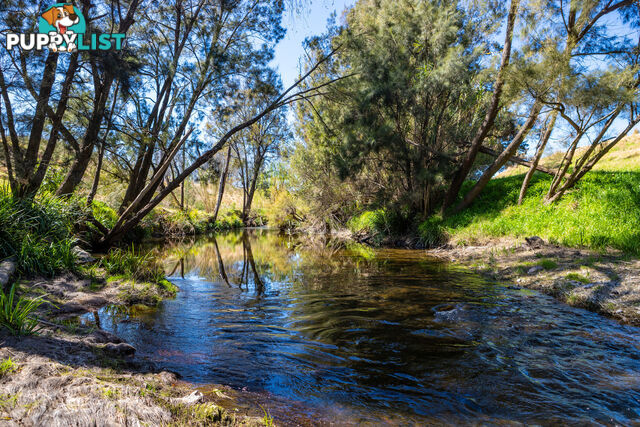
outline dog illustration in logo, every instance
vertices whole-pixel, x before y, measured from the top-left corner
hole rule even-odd
[[[56,29],[56,32],[50,32],[49,36],[55,36],[59,33],[61,36],[74,34],[73,31],[68,30],[69,27],[79,23],[79,17],[75,12],[72,4],[66,4],[56,7],[52,7],[46,11],[40,16]],[[57,47],[59,45],[53,42],[48,47],[55,52],[59,50],[71,52],[76,50],[76,44],[72,42],[67,43],[66,49],[64,46]]]

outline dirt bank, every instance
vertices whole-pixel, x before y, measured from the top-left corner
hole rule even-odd
[[[640,326],[640,260],[631,258],[619,252],[611,251],[600,253],[587,250],[567,248],[549,244],[541,239],[534,237],[525,239],[515,239],[509,238],[488,240],[477,246],[460,246],[448,245],[442,248],[426,250],[427,254],[438,258],[465,265],[491,279],[539,291],[553,296],[570,305],[587,309],[617,319],[622,322]]]
[[[95,426],[183,425],[264,425],[259,408],[249,411],[237,411],[233,406],[233,390],[221,386],[214,389],[215,393],[202,393],[189,384],[181,381],[172,373],[160,372],[135,357],[135,348],[114,335],[101,330],[84,326],[75,320],[79,314],[94,311],[106,304],[128,302],[133,292],[138,301],[150,296],[152,301],[165,291],[144,285],[109,281],[98,283],[69,274],[52,280],[35,280],[18,284],[22,295],[43,295],[51,302],[42,306],[37,314],[43,327],[36,336],[14,337],[0,329],[0,424],[14,426]],[[223,402],[226,409],[218,405],[218,401]]]

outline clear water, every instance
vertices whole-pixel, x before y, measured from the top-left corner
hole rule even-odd
[[[185,380],[201,384],[218,383],[270,396],[271,402],[293,401],[309,409],[310,422],[417,424],[434,421],[453,422],[499,422],[511,420],[549,424],[594,422],[626,424],[640,418],[640,329],[622,325],[592,313],[560,304],[547,296],[490,283],[458,267],[429,258],[423,251],[372,249],[356,246],[307,244],[292,237],[281,237],[272,232],[245,231],[160,248],[171,281],[181,289],[176,299],[163,302],[157,310],[130,314],[111,309],[100,312],[100,326],[123,337],[138,349],[138,355],[182,375]],[[286,424],[287,411],[276,413],[276,421]]]

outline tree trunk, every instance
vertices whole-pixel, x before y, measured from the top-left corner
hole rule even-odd
[[[214,223],[217,219],[221,205],[224,193],[226,181],[227,176],[230,162],[231,152],[231,143],[229,145],[226,156],[223,170],[221,175],[219,181],[218,191],[216,204],[213,216]]]
[[[88,166],[92,155],[105,114],[106,106],[113,80],[113,75],[105,78],[105,82],[98,92],[91,118],[84,135],[80,151],[77,155],[62,183],[56,192],[57,196],[64,196],[72,194],[81,181]]]
[[[484,120],[473,139],[464,159],[462,164],[455,174],[452,182],[446,194],[442,207],[442,215],[453,204],[476,159],[479,150],[486,137],[493,125],[499,109],[499,104],[504,83],[504,76],[506,68],[509,65],[515,21],[519,4],[519,0],[512,0],[508,17],[505,39],[505,43],[503,48],[500,67],[497,74],[492,97],[491,104],[485,116]]]
[[[95,197],[98,188],[103,159],[105,148],[105,142],[107,142],[103,140],[99,148],[99,152],[96,170],[94,178],[90,192],[87,198],[87,206],[91,207],[93,200]]]
[[[473,188],[466,194],[464,198],[456,207],[454,212],[459,212],[472,204],[475,199],[487,185],[489,181],[517,151],[526,136],[535,123],[541,108],[542,104],[536,100],[533,105],[528,119],[514,138],[507,147],[493,163],[487,168]]]
[[[551,134],[554,127],[557,116],[557,112],[553,110],[549,121],[545,129],[531,166],[524,179],[521,188],[518,201],[518,205],[522,205],[524,198],[526,195],[529,184],[537,168]]]

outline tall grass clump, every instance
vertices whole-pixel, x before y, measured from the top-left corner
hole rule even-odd
[[[21,297],[15,298],[15,283],[11,288],[8,294],[0,291],[0,326],[6,329],[13,335],[31,335],[37,333],[40,328],[37,319],[32,315],[44,302],[42,295],[34,299],[29,299]]]
[[[387,208],[381,209],[365,211],[358,215],[351,218],[346,224],[348,229],[354,233],[366,233],[372,235],[374,243],[380,243],[384,237],[389,236],[401,235],[407,231],[413,221],[405,214],[394,209]]]
[[[163,268],[151,252],[142,253],[141,251],[137,251],[133,245],[131,247],[125,248],[116,248],[112,250],[100,260],[98,265],[111,275],[119,275],[142,282],[161,283],[164,281],[165,275]]]
[[[14,199],[7,187],[0,189],[0,259],[15,257],[18,272],[23,275],[40,275],[51,276],[61,271],[74,269],[75,259],[72,249],[75,243],[73,235],[73,228],[80,211],[73,202],[54,197],[48,194],[39,195],[33,199]]]

